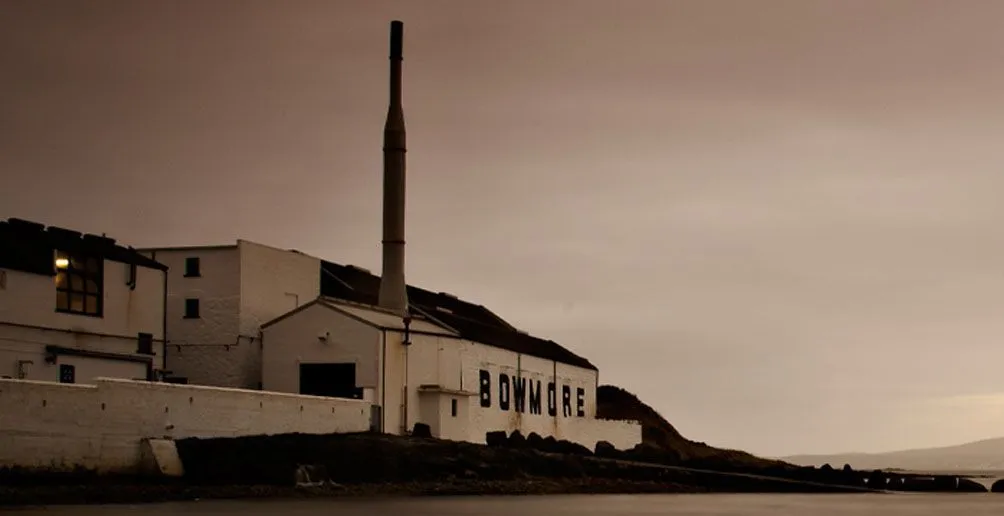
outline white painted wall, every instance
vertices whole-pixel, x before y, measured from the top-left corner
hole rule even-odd
[[[135,339],[112,338],[59,331],[45,331],[29,328],[0,326],[0,377],[21,378],[31,380],[59,382],[59,364],[71,364],[75,366],[75,383],[88,383],[99,377],[107,377],[133,379],[146,379],[147,367],[145,363],[67,355],[57,355],[54,363],[46,363],[45,346],[50,345],[86,350],[101,351],[136,356],[137,346]]]
[[[140,463],[140,439],[264,435],[296,432],[313,434],[359,432],[369,429],[370,403],[361,401],[209,387],[120,380],[100,379],[93,385],[75,385],[0,379],[0,466],[67,469],[77,466],[104,471],[129,471]]]
[[[341,314],[318,302],[263,329],[263,388],[269,391],[299,393],[299,366],[305,363],[356,363],[356,387],[377,390],[379,377],[379,349],[381,333],[377,328],[355,319]],[[318,336],[325,333],[329,335],[323,342]]]
[[[0,289],[0,376],[18,377],[18,361],[27,360],[34,363],[25,367],[29,379],[55,380],[58,366],[44,364],[44,347],[50,345],[135,356],[138,350],[137,337],[139,333],[151,333],[154,338],[153,368],[158,370],[163,368],[162,346],[165,272],[138,266],[135,290],[128,287],[129,265],[114,261],[104,260],[103,315],[99,317],[56,312],[56,291],[53,277],[10,270],[3,270],[6,280],[5,288]],[[108,360],[95,361],[91,359],[76,371],[79,379],[89,378],[91,374],[102,376],[134,375],[138,367],[134,364]],[[72,363],[75,359],[61,356],[62,363]],[[146,375],[144,365],[142,377]]]
[[[197,384],[254,388],[259,380],[249,381],[243,364],[253,361],[252,344],[246,339],[238,339],[238,321],[240,306],[240,259],[237,246],[160,250],[143,253],[169,267],[167,305],[167,312],[169,347],[166,367],[173,375],[187,377],[190,383]],[[200,299],[200,319],[184,319],[185,301],[189,298]],[[185,260],[189,257],[199,257],[201,277],[184,277]]]
[[[170,267],[169,287],[168,332],[172,347],[169,351],[168,367],[175,375],[187,377],[194,384],[257,389],[262,382],[262,344],[259,333],[260,325],[317,298],[320,288],[320,260],[304,254],[242,240],[233,246],[151,249],[144,252]],[[185,298],[200,298],[200,319],[183,319]],[[200,277],[184,277],[184,262],[189,257],[200,257]]]
[[[239,331],[242,336],[259,336],[260,326],[309,302],[320,295],[320,260],[301,253],[279,249],[247,241],[241,240],[237,242],[240,252],[240,312]],[[262,344],[260,341],[248,349],[251,354],[241,367],[247,378],[243,386],[252,388],[262,381]]]
[[[243,240],[237,243],[240,251],[241,333],[246,335],[255,334],[261,325],[317,298],[320,294],[320,259],[297,252],[275,248]]]
[[[397,367],[388,367],[388,394],[403,389],[407,378],[407,408],[402,406],[401,413],[407,412],[407,425],[388,426],[388,431],[404,428],[410,431],[416,422],[423,422],[437,429],[441,437],[483,443],[487,432],[501,430],[510,433],[518,429],[524,436],[533,433],[579,443],[592,449],[599,440],[608,441],[620,449],[628,449],[641,442],[641,426],[636,422],[595,420],[597,371],[554,362],[456,338],[421,335],[411,335],[412,345],[406,349],[388,334],[391,344],[388,348],[389,362]],[[529,390],[525,391],[527,405],[523,413],[516,410],[512,384],[518,376],[541,387],[541,414],[532,414],[529,409]],[[436,385],[449,390],[480,393],[479,372],[482,368],[490,374],[490,407],[481,407],[480,396],[468,396],[461,394],[440,394],[436,403],[431,399],[436,395],[418,392],[420,385]],[[500,409],[500,373],[509,375],[509,410]],[[556,381],[556,416],[548,416],[547,384]],[[571,416],[564,415],[562,399],[564,385],[569,387]],[[458,413],[467,413],[466,417],[451,417],[450,399],[456,399],[460,409]],[[584,417],[578,417],[577,389],[582,389]],[[403,365],[407,360],[407,374]]]
[[[138,267],[136,289],[130,289],[127,284],[130,266],[119,262],[104,260],[104,278],[103,317],[97,317],[56,312],[56,289],[53,277],[10,270],[6,271],[6,288],[0,291],[0,321],[59,329],[75,330],[124,336],[134,338],[139,332],[152,333],[155,339],[163,339],[162,322],[164,271]]]

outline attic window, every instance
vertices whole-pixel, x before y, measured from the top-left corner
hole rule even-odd
[[[65,313],[85,315],[102,317],[103,279],[103,260],[96,257],[88,257],[73,255],[63,251],[56,251],[55,256],[56,311]]]
[[[200,257],[187,257],[185,260],[184,273],[184,277],[201,277],[200,268]]]

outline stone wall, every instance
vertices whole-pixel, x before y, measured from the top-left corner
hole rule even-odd
[[[129,472],[139,465],[141,439],[148,438],[227,437],[289,433],[323,434],[367,431],[370,423],[370,404],[362,401],[214,387],[145,382],[102,378],[89,385],[0,379],[0,467],[19,467],[54,470],[69,470],[80,467],[105,472]]]

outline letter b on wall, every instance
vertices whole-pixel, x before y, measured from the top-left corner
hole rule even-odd
[[[480,405],[483,407],[491,407],[491,380],[489,372],[485,370],[479,370],[480,398]]]

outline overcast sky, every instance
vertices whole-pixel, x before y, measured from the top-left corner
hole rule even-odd
[[[1004,435],[1004,211],[1004,30],[1004,1],[686,1],[182,1],[177,2],[0,0],[0,214],[108,235],[135,246],[223,244],[241,237],[379,271],[382,130],[387,98],[388,22],[405,21],[404,101],[408,135],[407,276],[410,283],[484,304],[535,335],[556,340],[598,364],[602,380],[636,392],[691,438],[768,455],[810,452],[877,451],[952,443]]]

